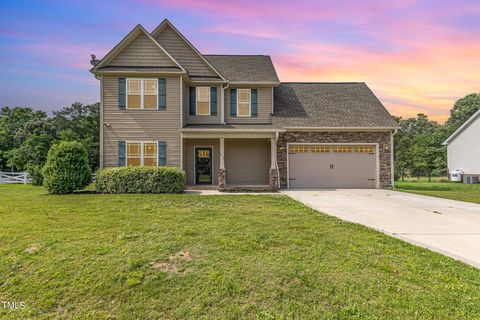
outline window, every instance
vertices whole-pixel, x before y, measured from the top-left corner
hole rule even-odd
[[[308,146],[304,145],[293,145],[289,147],[289,152],[296,153],[301,153],[308,152]]]
[[[157,142],[127,142],[127,166],[157,166],[158,155],[157,150]]]
[[[197,101],[196,104],[196,114],[199,115],[210,115],[210,88],[208,87],[197,87],[196,90]]]
[[[240,116],[251,116],[251,110],[250,106],[251,98],[251,90],[249,89],[237,89],[237,102],[238,106],[237,115]]]
[[[334,148],[334,152],[341,153],[348,153],[352,152],[352,147],[348,146],[339,146]]]
[[[158,109],[158,88],[157,90],[158,80],[156,79],[130,79],[130,77],[127,81],[127,109]]]
[[[327,146],[312,146],[311,148],[311,152],[316,153],[328,153],[330,150],[331,149]]]
[[[355,152],[362,153],[373,153],[374,151],[374,150],[373,146],[359,146],[354,148],[355,150]]]

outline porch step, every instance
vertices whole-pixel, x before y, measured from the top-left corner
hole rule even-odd
[[[224,188],[220,189],[220,191],[225,192],[275,192],[278,190],[273,190],[270,186],[266,185],[228,185]]]
[[[218,186],[200,185],[194,186],[196,185],[188,185],[190,186],[186,186],[186,190],[219,190],[219,188]]]

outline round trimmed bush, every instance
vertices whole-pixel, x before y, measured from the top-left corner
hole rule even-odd
[[[108,168],[99,171],[96,176],[96,191],[102,193],[181,193],[184,191],[186,178],[184,171],[178,168],[172,167],[121,167],[117,168]]]
[[[92,177],[87,153],[83,145],[76,141],[65,141],[52,146],[48,153],[47,160],[43,169],[43,185],[48,192],[54,194],[64,194],[83,189],[91,183]]]

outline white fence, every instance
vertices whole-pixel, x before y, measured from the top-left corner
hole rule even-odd
[[[26,184],[30,183],[30,179],[27,172],[0,172],[0,184]]]

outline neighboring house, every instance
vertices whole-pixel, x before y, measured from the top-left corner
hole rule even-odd
[[[92,71],[101,84],[101,168],[132,165],[175,166],[185,169],[188,185],[206,185],[224,188],[390,188],[393,182],[392,133],[398,125],[365,83],[281,83],[270,58],[264,55],[206,55],[199,52],[168,20],[164,20],[151,34],[138,25],[100,61],[94,60]]]
[[[478,183],[480,175],[480,110],[479,110],[470,118],[442,144],[447,145],[447,159],[449,172],[452,172],[456,170],[463,172],[463,181],[466,183]]]

